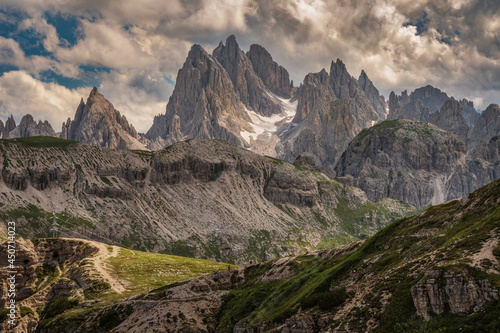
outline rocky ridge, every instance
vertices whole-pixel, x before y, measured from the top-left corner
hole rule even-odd
[[[367,237],[394,219],[414,209],[407,204],[386,199],[371,203],[360,189],[343,186],[338,182],[322,174],[272,158],[261,156],[223,141],[213,140],[193,140],[176,144],[158,152],[113,150],[52,138],[37,137],[2,141],[0,145],[1,182],[0,189],[5,195],[0,197],[2,218],[16,220],[19,234],[28,237],[47,237],[51,222],[51,212],[65,213],[64,233],[68,237],[82,235],[95,240],[110,242],[145,250],[240,263],[257,261],[310,249]]]
[[[281,134],[283,146],[277,157],[293,161],[302,153],[306,152],[316,155],[322,163],[323,171],[334,165],[352,138],[364,128],[369,127],[380,119],[371,103],[359,85],[357,80],[348,73],[344,64],[339,60],[331,63],[330,74],[323,70],[318,73],[311,73],[306,76],[302,85],[298,88],[297,95],[298,103],[297,110],[292,126],[283,130]]]
[[[406,120],[389,120],[363,131],[352,141],[335,168],[338,176],[343,177],[343,181],[363,189],[371,200],[387,196],[396,199],[405,201],[417,207],[425,207],[461,197],[494,180],[500,176],[498,148],[499,140],[491,140],[489,144],[483,144],[468,151],[464,140],[452,133],[442,130],[431,124]]]
[[[19,125],[17,125],[12,115],[7,119],[5,126],[0,119],[0,132],[3,139],[12,138],[26,137],[37,136],[47,136],[56,137],[57,135],[50,124],[47,120],[35,122],[32,115],[28,114],[23,116]]]

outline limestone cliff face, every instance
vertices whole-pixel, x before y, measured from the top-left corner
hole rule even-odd
[[[20,124],[6,134],[5,138],[31,137],[32,136],[49,136],[54,137],[57,135],[48,121],[40,122],[36,123],[31,115],[27,113],[21,120]]]
[[[9,133],[16,128],[16,123],[12,115],[6,120],[5,126],[1,126],[3,127],[3,131],[2,136],[4,138],[8,138]]]
[[[143,149],[144,145],[139,142],[137,133],[133,126],[129,124],[125,116],[120,114],[106,98],[94,87],[89,96],[86,103],[82,99],[77,109],[73,120],[68,119],[62,126],[61,138],[65,139],[78,141],[92,145],[111,148],[128,149]]]
[[[428,121],[438,127],[456,134],[462,138],[466,141],[468,137],[469,129],[467,122],[464,117],[463,107],[459,102],[452,100],[447,100],[443,105],[440,110],[433,113]]]
[[[420,100],[425,106],[429,108],[430,113],[434,113],[436,111],[440,110],[444,103],[451,98],[444,92],[439,89],[434,87],[428,84],[427,86],[419,88],[412,92],[409,96],[411,100]]]
[[[67,237],[81,235],[96,240],[112,239],[140,249],[237,262],[260,261],[281,254],[290,254],[305,248],[314,248],[323,238],[346,234],[337,215],[344,211],[373,210],[373,216],[361,215],[353,221],[365,235],[373,233],[388,222],[412,209],[409,205],[394,202],[368,203],[362,192],[351,188],[345,189],[333,179],[281,161],[256,154],[219,140],[193,140],[176,144],[158,152],[113,150],[54,139],[53,145],[49,144],[10,141],[2,142],[0,186],[5,193],[13,192],[19,195],[3,197],[0,212],[7,219],[12,209],[20,208],[23,213],[28,201],[36,210],[11,216],[17,220],[20,235],[46,238],[50,224],[46,211],[64,212],[87,222],[63,227]],[[296,230],[307,230],[306,236]],[[360,238],[357,232],[350,237]],[[138,230],[145,237],[137,237]]]
[[[498,160],[493,142],[490,147],[484,147],[481,152],[467,152],[464,140],[453,134],[426,123],[403,120],[390,120],[382,123],[362,132],[352,141],[335,168],[338,176],[353,176],[352,183],[365,191],[371,200],[376,200],[385,196],[406,201],[418,207],[423,207],[463,196],[497,178],[494,165]]]
[[[406,119],[420,121],[430,121],[431,114],[441,110],[446,101],[456,101],[461,107],[461,113],[468,127],[471,129],[479,118],[480,114],[475,110],[473,102],[463,99],[459,101],[437,88],[428,85],[417,89],[410,94],[405,90],[398,96],[392,91],[389,100],[389,114],[387,119]],[[458,126],[451,119],[447,122],[445,118],[442,118],[440,128],[446,129]],[[459,121],[463,132],[463,121],[460,119]],[[457,120],[458,114],[453,120]]]
[[[257,44],[252,44],[246,55],[251,62],[255,73],[260,77],[267,88],[278,96],[289,99],[291,97],[293,85],[290,81],[288,71],[273,60],[273,58],[265,48]]]
[[[469,142],[470,146],[474,146],[482,142],[488,142],[494,137],[500,135],[500,107],[496,104],[490,104],[487,109],[483,111],[481,115],[477,121],[472,131]]]
[[[386,119],[387,113],[385,99],[379,92],[377,88],[375,87],[373,83],[368,77],[363,69],[358,79],[358,83],[360,87],[364,92],[366,96],[381,119]]]
[[[243,104],[257,113],[264,116],[270,116],[273,114],[281,113],[282,110],[278,102],[267,93],[268,89],[261,78],[255,73],[253,63],[239,47],[234,35],[230,35],[226,40],[226,46],[221,42],[217,48],[213,52],[213,57],[221,64],[228,74],[240,99]],[[254,60],[258,68],[258,59],[254,56]],[[262,74],[266,73],[264,68],[260,68]],[[266,80],[272,80],[269,76]]]
[[[434,316],[442,314],[446,309],[451,313],[464,315],[472,312],[476,312],[487,302],[499,299],[499,291],[487,280],[474,278],[469,272],[437,271],[434,270],[429,272],[427,278],[420,280],[411,290],[411,292],[417,315],[428,321]]]
[[[422,101],[418,100],[411,100],[403,93],[402,97],[396,96],[394,92],[391,92],[389,99],[389,113],[387,117],[388,120],[401,119],[405,119],[425,122],[429,121],[430,115],[429,108],[425,106]]]
[[[212,57],[200,45],[194,45],[190,51],[182,69],[179,70],[175,89],[167,105],[166,114],[156,117],[153,125],[146,135],[149,139],[154,140],[159,137],[165,140],[166,145],[185,139],[197,138],[202,139],[209,139],[213,138],[228,141],[241,146],[247,145],[239,133],[243,130],[251,131],[248,124],[250,120],[243,107],[229,75],[219,62]]]
[[[35,332],[38,322],[42,319],[36,309],[45,310],[48,304],[62,297],[79,297],[85,292],[92,290],[93,286],[101,282],[90,267],[81,266],[81,260],[90,256],[98,249],[83,241],[61,239],[57,241],[53,240],[26,240],[16,239],[16,258],[14,271],[17,271],[16,282],[17,325],[12,331],[18,333]],[[7,294],[8,288],[6,279],[9,274],[4,269],[0,273],[0,307],[5,308],[9,299]],[[11,331],[8,322],[0,322],[0,331]],[[19,315],[22,307],[31,309],[31,314]],[[2,242],[0,248],[1,253],[7,253],[7,242]],[[7,255],[0,259],[1,267],[7,267]],[[57,282],[53,283],[49,280],[59,278]]]
[[[298,124],[282,132],[283,150],[277,155],[289,161],[293,161],[301,154],[305,152],[315,154],[322,163],[323,170],[335,164],[351,139],[365,127],[369,127],[380,118],[356,80],[347,71],[344,64],[340,60],[332,62],[329,75],[324,69],[318,73],[311,73],[307,75],[297,92],[298,103],[297,110],[293,123]]]

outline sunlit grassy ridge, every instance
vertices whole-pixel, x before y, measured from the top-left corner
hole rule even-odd
[[[213,261],[161,254],[138,251],[120,248],[119,253],[116,257],[112,257],[108,259],[109,267],[109,271],[120,281],[124,284],[128,292],[135,293],[143,292],[147,290],[161,287],[165,285],[224,270],[227,270],[229,265],[233,269],[240,268],[237,266]]]

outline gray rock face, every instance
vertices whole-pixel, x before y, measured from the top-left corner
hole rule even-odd
[[[377,200],[386,196],[394,199],[403,200],[417,207],[423,207],[462,197],[484,185],[500,177],[499,156],[500,142],[493,140],[488,144],[483,144],[468,152],[464,140],[452,133],[442,130],[431,124],[406,120],[389,120],[363,131],[351,142],[334,169],[339,177],[349,176],[344,181],[364,190],[370,200]]]
[[[411,289],[411,293],[416,310],[418,316],[422,317],[426,321],[430,320],[434,315],[438,315],[444,313],[446,306],[452,314],[466,314],[470,312],[474,312],[481,308],[486,302],[499,299],[499,294],[495,287],[488,281],[475,278],[464,272],[458,273],[452,271],[448,272],[436,271],[430,271],[427,279],[421,281]]]
[[[380,94],[378,90],[373,83],[368,77],[363,69],[358,80],[358,83],[360,87],[364,92],[366,96],[381,119],[386,119],[387,113],[385,102],[385,98]]]
[[[8,138],[9,133],[16,128],[16,123],[12,115],[7,119],[7,120],[4,127],[3,128],[2,137],[4,138]]]
[[[178,74],[174,91],[167,105],[166,114],[155,117],[153,126],[146,134],[147,139],[154,140],[160,137],[165,140],[165,144],[171,144],[181,140],[194,138],[209,139],[213,138],[228,141],[241,146],[246,146],[245,142],[240,135],[242,128],[250,131],[248,123],[250,120],[244,109],[228,74],[218,61],[211,56],[199,45],[194,45],[191,49],[185,62]]]
[[[429,108],[425,106],[420,100],[410,100],[407,96],[405,91],[400,99],[392,91],[389,97],[389,113],[387,119],[389,120],[400,119],[404,119],[427,122],[429,120],[430,116]]]
[[[106,98],[94,87],[89,96],[86,104],[82,99],[76,111],[74,121],[69,119],[63,123],[62,128],[61,138],[78,141],[92,145],[111,148],[144,149],[144,145],[139,142],[137,133],[133,126],[129,124],[125,116],[122,116]]]
[[[475,110],[473,102],[465,99],[462,99],[460,102],[463,108],[463,113],[464,117],[468,124],[470,128],[471,130],[479,118],[481,114],[479,113]]]
[[[266,92],[267,88],[261,79],[254,71],[252,62],[240,48],[233,34],[226,39],[226,46],[221,42],[217,48],[213,50],[213,57],[224,67],[233,83],[235,90],[239,96],[243,104],[257,113],[266,116],[281,112],[281,106]]]
[[[329,75],[324,69],[318,73],[311,73],[307,75],[297,92],[298,103],[297,110],[293,123],[298,124],[282,133],[283,151],[277,155],[288,161],[293,161],[301,154],[305,152],[315,154],[322,163],[323,170],[335,164],[351,139],[365,127],[370,127],[374,122],[379,121],[379,117],[364,92],[359,86],[357,80],[350,75],[341,61],[332,62]]]
[[[266,87],[278,96],[285,98],[291,98],[292,89],[293,87],[290,81],[288,71],[273,60],[273,58],[265,48],[257,44],[252,44],[246,55],[252,64],[255,72],[261,79]]]
[[[30,137],[33,136],[50,136],[54,137],[57,135],[48,121],[43,121],[45,122],[40,121],[36,123],[31,115],[27,113],[21,120],[20,124],[7,134],[6,138]]]
[[[330,76],[333,89],[335,96],[339,99],[349,100],[351,103],[351,113],[359,124],[363,126],[369,124],[373,121],[375,122],[381,119],[371,104],[369,100],[359,85],[357,80],[349,74],[343,62],[339,59],[336,61],[331,63]]]
[[[456,101],[454,97],[448,95],[444,92],[437,88],[428,85],[414,90],[409,96],[406,90],[402,92],[401,96],[397,96],[391,92],[391,96],[389,100],[389,114],[387,119],[407,119],[419,121],[429,121],[431,114],[441,109],[445,102],[451,100]],[[463,99],[457,102],[462,106],[463,117],[471,130],[480,115],[475,109],[473,102]],[[444,118],[442,124],[444,129],[452,127],[453,123],[444,124]]]
[[[437,126],[438,127],[456,134],[465,140],[468,138],[469,127],[464,117],[463,107],[462,107],[461,103],[453,100],[449,100],[445,102],[440,110],[432,114],[429,120],[429,122]]]
[[[321,163],[318,157],[315,155],[308,153],[303,153],[299,155],[299,156],[294,162],[293,164],[307,169],[313,171],[321,171]]]
[[[435,112],[441,108],[445,101],[449,100],[451,98],[447,94],[439,89],[429,85],[419,88],[412,92],[409,96],[411,100],[421,100],[424,106],[428,107],[431,113]]]
[[[482,142],[469,150],[467,157],[464,162],[457,165],[448,182],[450,190],[449,198],[457,198],[462,197],[482,186],[496,179],[500,178],[500,137],[495,137],[487,144]]]
[[[469,145],[472,146],[478,145],[481,142],[488,142],[494,137],[500,135],[500,107],[496,104],[492,104],[483,112],[477,121],[471,133]]]
[[[446,198],[445,188],[442,184],[440,179],[450,174],[455,164],[465,157],[467,151],[463,140],[452,134],[427,123],[416,122],[408,120],[393,120],[384,122],[362,132],[351,142],[339,161],[335,169],[338,176],[353,176],[355,184],[366,192],[369,200],[377,200],[383,197],[388,197],[406,201],[417,207],[422,207],[443,202]]]

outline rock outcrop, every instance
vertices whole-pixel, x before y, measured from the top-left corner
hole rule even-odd
[[[219,62],[211,56],[200,45],[194,45],[191,49],[185,62],[178,74],[174,91],[167,105],[166,114],[155,117],[154,124],[145,135],[152,141],[159,137],[165,140],[166,145],[185,139],[197,138],[202,139],[209,139],[213,138],[228,141],[240,146],[248,145],[240,135],[241,130],[252,131],[249,124],[250,119],[244,109],[229,75]],[[244,55],[242,51],[238,49],[239,53]]]
[[[460,102],[452,100],[447,100],[443,105],[440,110],[433,113],[428,121],[431,123],[442,129],[449,131],[456,134],[462,138],[467,141],[469,131],[469,127],[464,117],[463,107]]]
[[[411,292],[417,315],[428,321],[434,316],[444,313],[445,309],[451,313],[465,315],[469,313],[479,311],[486,302],[499,299],[499,292],[488,280],[475,278],[466,272],[430,271],[426,279],[418,282],[411,290]]]
[[[334,169],[339,177],[349,176],[345,181],[364,190],[370,200],[377,200],[386,196],[394,199],[403,200],[417,207],[424,207],[461,197],[499,177],[497,164],[500,160],[497,151],[497,144],[496,140],[468,152],[464,140],[449,132],[442,130],[431,124],[406,120],[389,120],[363,131],[352,141]]]
[[[447,94],[439,89],[434,87],[428,84],[427,86],[416,89],[409,96],[411,100],[420,100],[424,106],[429,108],[430,113],[433,113],[441,109],[443,105],[447,100],[451,99]]]
[[[257,44],[252,44],[249,51],[246,54],[253,66],[254,71],[260,78],[268,89],[275,94],[280,97],[288,99],[291,97],[293,86],[289,78],[289,74],[287,70],[274,61],[272,57],[265,48]]]
[[[477,121],[471,133],[469,145],[472,146],[478,145],[481,141],[487,143],[494,137],[500,135],[500,107],[496,104],[490,104],[487,109],[483,111],[481,115]]]
[[[288,161],[293,161],[301,154],[305,152],[315,154],[322,163],[323,170],[334,165],[352,138],[364,128],[371,126],[380,119],[377,113],[356,80],[347,71],[345,65],[340,60],[331,63],[330,74],[323,70],[318,73],[311,73],[307,75],[297,92],[298,103],[297,110],[292,126],[287,128],[282,132],[281,137],[283,144],[283,149],[277,155]]]
[[[21,120],[18,126],[17,126],[7,134],[6,138],[30,137],[33,136],[49,136],[53,137],[58,136],[48,121],[41,122],[36,123],[31,115],[27,113]]]
[[[321,171],[321,163],[318,157],[317,156],[310,153],[301,153],[294,162],[293,164],[307,169],[313,171]]]
[[[429,121],[430,115],[429,108],[425,106],[420,100],[410,100],[407,95],[406,96],[404,91],[402,97],[398,97],[394,92],[391,92],[389,99],[389,112],[387,118],[388,120],[401,119],[405,119],[425,122]]]
[[[363,69],[358,79],[358,83],[360,87],[364,92],[366,96],[381,119],[385,119],[387,117],[388,111],[386,108],[385,98],[381,95],[378,90],[373,83],[368,77]]]
[[[226,46],[221,41],[217,48],[215,48],[212,55],[224,68],[232,81],[235,90],[243,104],[248,108],[254,111],[258,114],[268,117],[272,115],[281,113],[282,109],[277,101],[269,95],[268,90],[260,77],[255,72],[253,63],[239,47],[234,35],[230,35],[226,40]],[[262,74],[266,71],[261,67]],[[254,57],[256,63],[259,61]]]
[[[399,97],[392,91],[389,100],[389,114],[387,119],[406,119],[420,121],[430,121],[431,114],[435,113],[443,107],[445,102],[450,101],[456,101],[461,107],[461,113],[470,130],[479,118],[480,114],[475,110],[473,102],[466,99],[458,101],[453,97],[448,95],[444,92],[437,88],[428,85],[414,90],[409,96],[406,90],[402,92]],[[456,126],[451,119],[447,122],[444,118],[440,122],[444,130]],[[460,120],[461,126],[463,127],[462,120]],[[468,136],[461,136],[465,138]]]
[[[125,116],[120,114],[108,100],[94,87],[90,93],[86,103],[82,99],[77,109],[73,120],[69,119],[63,123],[62,127],[61,138],[65,139],[78,141],[92,145],[110,148],[127,149],[144,149],[144,145],[139,142],[137,133],[133,126],[129,124]]]
[[[2,138],[8,138],[9,133],[16,128],[16,123],[12,115],[7,119],[7,120],[4,127],[3,128]]]

